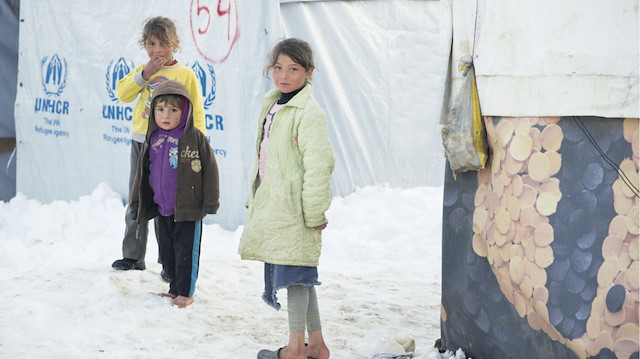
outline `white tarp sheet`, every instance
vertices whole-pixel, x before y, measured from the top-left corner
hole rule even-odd
[[[473,52],[475,28],[475,43],[474,60],[479,94],[483,115],[502,116],[570,116],[587,115],[613,118],[624,117],[639,117],[639,71],[640,67],[639,44],[638,0],[601,1],[597,0],[545,0],[532,2],[504,0],[481,1],[473,0],[453,1],[454,37],[453,60]],[[453,71],[454,78],[461,78],[460,72]]]
[[[262,94],[271,86],[261,75],[265,57],[271,46],[281,35],[277,2],[258,2],[248,6],[239,6],[238,1],[201,1],[158,0],[151,2],[116,0],[106,2],[21,0],[20,46],[18,89],[15,110],[18,151],[17,189],[28,197],[47,202],[54,200],[72,200],[89,193],[101,182],[106,182],[126,199],[128,195],[130,117],[135,103],[121,103],[115,96],[115,85],[118,79],[136,66],[149,60],[146,51],[138,46],[143,20],[156,15],[168,16],[176,22],[181,40],[181,51],[174,56],[182,63],[198,69],[204,93],[207,132],[215,152],[221,176],[221,209],[215,220],[232,227],[244,219],[244,204],[252,161],[246,152],[254,147],[251,135],[256,129],[254,118],[260,106]]]
[[[439,122],[444,99],[452,35],[450,5],[446,2],[422,1],[312,1],[281,4],[281,15],[284,35],[307,39],[315,50],[317,68],[314,74],[316,96],[328,115],[332,140],[337,159],[336,174],[332,179],[339,194],[346,194],[361,186],[384,183],[401,186],[426,185],[439,185],[443,182],[444,159]]]
[[[257,125],[257,117],[262,97],[272,83],[261,76],[269,50],[283,35],[300,37],[310,42],[316,52],[315,95],[328,114],[337,164],[332,180],[335,195],[347,195],[357,187],[386,183],[395,186],[441,185],[443,180],[444,159],[438,123],[442,107],[451,40],[451,17],[447,3],[428,1],[350,1],[306,2],[281,4],[277,1],[215,0],[184,1],[168,0],[142,1],[113,0],[99,3],[82,1],[22,0],[21,7],[19,72],[15,113],[18,148],[17,191],[41,201],[72,200],[89,193],[101,182],[106,182],[126,199],[128,194],[129,143],[129,119],[134,104],[122,104],[114,98],[115,83],[120,76],[148,59],[144,50],[137,45],[143,20],[159,14],[177,21],[182,50],[175,58],[196,68],[202,77],[209,135],[216,154],[221,175],[221,209],[212,220],[230,228],[242,224]]]

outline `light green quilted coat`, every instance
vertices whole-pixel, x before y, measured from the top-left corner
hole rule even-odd
[[[331,145],[328,138],[326,115],[312,96],[312,85],[308,82],[305,87],[277,112],[272,123],[266,158],[265,178],[259,185],[257,155],[254,161],[253,180],[248,199],[248,211],[238,251],[242,259],[256,260],[274,264],[316,267],[318,262],[321,250],[321,232],[312,228],[327,221],[325,214],[331,203],[332,195],[330,184],[330,176],[334,167],[334,159]],[[266,114],[279,97],[281,92],[274,88],[265,95],[261,111],[255,150],[257,154],[263,134],[263,125]]]

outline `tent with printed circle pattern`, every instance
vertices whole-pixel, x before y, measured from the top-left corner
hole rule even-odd
[[[517,3],[464,1],[454,3],[453,61],[465,55],[472,56],[489,157],[484,169],[465,171],[445,169],[443,211],[442,345],[447,348],[462,347],[470,358],[639,358],[639,314],[640,258],[638,242],[639,225],[638,134],[638,1],[607,3],[588,1]],[[463,82],[453,66],[453,84]]]

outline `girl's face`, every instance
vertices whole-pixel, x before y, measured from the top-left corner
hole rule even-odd
[[[313,68],[308,71],[305,70],[303,66],[293,61],[289,56],[280,53],[272,69],[273,82],[282,93],[290,93],[303,87],[306,81],[311,78]]]
[[[174,48],[170,46],[165,46],[161,45],[160,41],[154,36],[149,36],[145,45],[145,49],[147,52],[150,59],[154,59],[160,57],[164,65],[170,65],[173,61],[173,56]]]
[[[154,111],[154,116],[156,124],[163,130],[171,130],[177,127],[180,122],[182,115],[182,109],[171,104],[161,101],[156,104]]]

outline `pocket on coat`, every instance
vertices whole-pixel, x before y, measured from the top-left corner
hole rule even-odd
[[[197,203],[202,203],[202,189],[195,185],[192,185],[191,188],[192,194]]]

